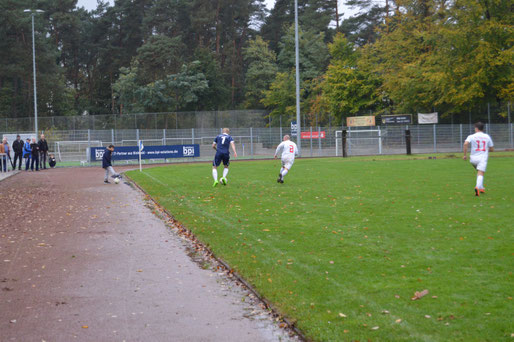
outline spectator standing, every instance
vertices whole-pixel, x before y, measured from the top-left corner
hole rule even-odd
[[[0,143],[0,171],[2,171],[6,172],[6,165],[7,159],[5,155],[5,148],[3,143]]]
[[[14,154],[13,171],[16,167],[16,164],[19,157],[19,163],[18,170],[21,170],[22,161],[23,157],[23,146],[24,144],[19,134],[16,139],[13,143],[12,148],[14,152]]]
[[[8,162],[10,163],[11,158],[10,155],[10,147],[9,145],[6,137],[4,137],[2,143],[2,144],[4,148],[4,153],[6,154],[3,158],[3,168],[4,172],[7,172],[8,170]]]
[[[48,144],[45,138],[44,134],[41,134],[41,138],[38,143],[40,156],[39,154],[40,160],[39,159],[40,164],[40,169],[46,169],[46,162],[48,151]]]
[[[23,148],[23,158],[27,159],[26,160],[25,167],[25,171],[28,171],[31,159],[32,150],[31,149],[30,139],[28,138],[27,138]]]
[[[31,156],[32,160],[31,165],[31,171],[34,171],[34,163],[36,167],[36,171],[39,171],[39,146],[34,137],[32,140],[32,143],[30,144],[31,150]]]

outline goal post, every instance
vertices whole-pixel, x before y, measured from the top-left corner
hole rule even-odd
[[[103,146],[102,141],[98,140],[93,140],[87,141],[56,141],[54,147],[55,152],[56,156],[60,162],[64,161],[68,161],[83,160],[84,156],[88,161],[89,148],[95,146]]]
[[[348,126],[347,131],[347,149],[348,155],[357,154],[367,155],[382,154],[382,133],[380,127],[376,127],[376,129],[352,129]],[[335,138],[336,156],[342,155],[342,140],[343,130],[335,131]]]

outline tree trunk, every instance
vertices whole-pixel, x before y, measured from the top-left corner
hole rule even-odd
[[[220,25],[219,21],[220,7],[220,0],[217,1],[216,16],[216,53],[219,57],[220,51]]]
[[[336,22],[336,32],[339,31],[339,15],[338,6],[338,2],[339,1],[335,0],[335,6]]]

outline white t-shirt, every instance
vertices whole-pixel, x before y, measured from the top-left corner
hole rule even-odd
[[[276,150],[275,156],[276,155],[277,155],[277,157],[282,150],[282,159],[294,159],[295,155],[299,154],[298,153],[297,145],[293,142],[289,140],[286,140],[279,144]]]
[[[481,132],[476,133],[468,136],[465,141],[471,144],[471,149],[470,153],[471,157],[479,157],[487,159],[488,157],[489,148],[494,146],[491,138],[488,134]]]

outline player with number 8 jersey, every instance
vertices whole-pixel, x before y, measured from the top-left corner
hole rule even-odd
[[[284,178],[285,176],[291,168],[294,162],[295,157],[298,153],[298,149],[296,144],[290,140],[289,135],[284,135],[283,142],[279,144],[277,148],[275,153],[274,158],[277,158],[278,154],[281,153],[282,168],[281,168],[277,182],[280,183],[284,183]]]
[[[470,147],[470,162],[477,171],[477,180],[475,190],[475,195],[480,197],[480,193],[485,193],[485,189],[483,185],[483,178],[487,167],[488,157],[488,153],[493,151],[494,149],[493,141],[489,135],[483,132],[484,124],[479,122],[474,125],[475,129],[475,134],[469,135],[465,141],[463,149],[464,153],[463,159],[467,161],[467,152]]]

